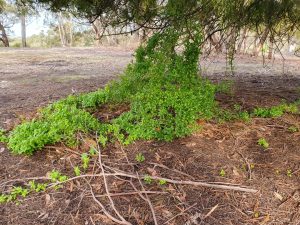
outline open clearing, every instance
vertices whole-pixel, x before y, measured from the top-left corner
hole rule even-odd
[[[282,117],[274,119],[255,118],[248,122],[207,123],[200,121],[204,128],[190,137],[179,139],[171,143],[139,141],[125,148],[116,144],[110,146],[102,153],[105,164],[127,171],[132,169],[127,162],[127,158],[136,172],[143,174],[157,175],[178,180],[191,180],[237,184],[259,190],[256,194],[200,187],[168,184],[164,186],[153,184],[145,186],[147,191],[160,192],[149,195],[159,223],[176,224],[232,224],[236,225],[245,224],[300,225],[300,132],[291,132],[288,128],[292,126],[300,127],[300,115],[287,114]],[[132,59],[133,51],[111,48],[73,48],[69,49],[28,49],[24,50],[0,49],[0,126],[9,129],[26,117],[32,117],[38,108],[69,94],[95,90],[117,76]],[[215,82],[229,80],[234,82],[232,94],[217,94],[217,100],[225,107],[232,107],[237,103],[245,109],[251,109],[257,106],[270,106],[278,104],[283,101],[292,102],[300,98],[300,59],[290,57],[283,68],[282,60],[268,61],[264,67],[261,60],[245,56],[237,56],[235,75],[225,75],[225,60],[220,57],[211,57],[201,63],[203,74]],[[12,203],[0,206],[0,224],[6,225],[79,224],[113,224],[103,214],[90,195],[87,179],[68,183],[64,189],[29,196],[18,206]],[[79,149],[68,149],[63,146],[50,146],[31,157],[14,156],[0,146],[0,184],[8,180],[27,177],[45,176],[47,172],[55,168],[72,176],[72,163],[80,162],[80,157],[71,151],[86,152],[86,145]],[[115,204],[125,218],[135,224],[153,224],[149,205],[135,195],[123,195],[114,198]],[[111,177],[109,181],[111,193],[132,192],[125,181]],[[100,195],[105,193],[101,178],[89,180],[96,194]],[[266,138],[270,144],[269,150],[262,150],[257,144],[257,140],[262,137]],[[146,161],[140,164],[135,161],[135,155],[140,152],[144,154]],[[113,109],[104,109],[106,114],[115,113]],[[225,171],[224,177],[220,176],[221,169]],[[101,198],[105,204],[109,203],[106,198]]]

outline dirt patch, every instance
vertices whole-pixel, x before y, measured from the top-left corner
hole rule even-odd
[[[140,141],[126,147],[115,144],[108,145],[102,153],[107,172],[112,172],[111,168],[143,175],[159,176],[176,180],[184,180],[234,184],[260,190],[254,194],[210,188],[171,184],[159,185],[156,181],[144,186],[155,212],[159,224],[247,224],[298,225],[300,220],[300,156],[300,132],[291,132],[290,126],[300,127],[300,116],[287,114],[282,117],[274,119],[253,119],[249,122],[206,123],[202,122],[203,129],[189,137],[178,139],[171,143],[148,141]],[[14,124],[15,119],[8,121],[9,118],[25,116],[30,117],[37,107],[73,92],[72,87],[78,91],[94,90],[116,75],[106,67],[123,61],[115,71],[121,71],[130,59],[130,54],[124,51],[79,49],[63,50],[64,49],[23,51],[19,58],[25,60],[20,63],[23,67],[18,70],[11,66],[1,68],[0,80],[6,80],[16,84],[15,88],[1,89],[0,118],[4,125]],[[7,225],[70,224],[114,224],[103,213],[92,197],[90,189],[111,213],[113,211],[105,195],[104,179],[97,177],[76,180],[67,184],[64,189],[31,195],[18,206],[12,203],[0,206],[0,224]],[[241,66],[236,68],[236,74],[232,76],[225,75],[222,58],[215,57],[213,61],[217,70],[212,73],[203,73],[216,83],[225,79],[235,81],[232,94],[218,94],[217,99],[225,106],[231,107],[235,104],[239,104],[245,109],[251,109],[258,106],[271,106],[279,103],[283,100],[290,102],[300,98],[299,88],[300,86],[299,61],[291,60],[285,64],[293,74],[283,75],[279,63],[265,74],[257,73],[262,61],[251,58],[241,57],[237,59]],[[71,149],[61,146],[50,146],[31,157],[15,156],[5,150],[0,153],[0,183],[17,178],[44,176],[54,168],[73,177],[73,166],[81,163],[80,155],[86,147]],[[138,194],[122,195],[113,197],[115,205],[125,219],[134,224],[154,224],[149,206]],[[111,193],[135,192],[127,177],[108,177],[108,182]],[[101,120],[110,120],[128,109],[128,105],[117,108],[106,106],[94,115]],[[71,66],[81,76],[88,71],[87,76],[98,73],[97,77],[56,83],[53,78],[64,77]],[[93,157],[88,173],[100,173],[96,157]],[[263,136],[271,145],[267,150],[262,149],[256,142]],[[144,163],[138,163],[135,158],[139,152],[145,156]],[[39,73],[44,75],[30,74],[36,68],[36,61],[42,68]],[[49,58],[50,53],[54,55],[59,53],[70,54],[61,58]],[[13,51],[7,51],[10,62],[14,65]],[[54,61],[59,64],[51,73],[48,71]],[[133,180],[135,187],[142,188],[137,180]],[[76,66],[74,64],[86,61],[88,66],[84,67],[83,63]],[[14,185],[22,185],[24,182],[15,182]],[[28,77],[23,80],[25,71]],[[224,170],[223,177],[219,174]],[[3,192],[11,187],[5,187]],[[99,61],[94,59],[100,57]]]

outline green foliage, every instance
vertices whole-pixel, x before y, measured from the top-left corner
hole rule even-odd
[[[265,149],[267,149],[269,146],[269,144],[265,138],[260,138],[257,143],[259,144],[257,145],[259,145]]]
[[[292,170],[290,169],[288,169],[286,173],[288,177],[290,177],[291,178],[293,174]]]
[[[76,132],[88,132],[97,130],[100,126],[100,122],[86,111],[77,108],[73,105],[68,105],[63,102],[58,102],[42,110],[40,118],[22,124],[16,127],[9,136],[8,145],[12,152],[18,154],[32,154],[35,150],[39,150],[48,144],[53,144],[60,141],[64,141],[71,146],[77,143],[75,137]]]
[[[129,66],[120,81],[112,84],[110,91],[110,98],[114,101],[119,102],[130,101],[131,106],[131,110],[123,114],[112,122],[119,132],[118,138],[122,143],[127,144],[138,139],[154,139],[170,141],[178,137],[186,136],[196,129],[196,125],[195,121],[200,118],[208,119],[212,117],[215,106],[214,98],[216,87],[208,81],[203,79],[198,76],[198,64],[200,35],[192,42],[185,42],[185,49],[181,55],[174,51],[174,47],[179,39],[179,35],[175,30],[171,30],[163,35],[156,35],[149,41],[147,46],[139,48],[136,53],[136,63]]]
[[[0,144],[1,142],[4,143],[8,142],[8,138],[5,133],[7,133],[2,129],[0,127]]]
[[[87,153],[83,153],[81,156],[82,163],[82,167],[85,171],[87,169],[89,165],[90,159]]]
[[[217,86],[217,87],[216,91],[222,93],[228,94],[229,95],[233,95],[233,83],[234,85],[233,81],[229,80],[224,80],[226,81],[221,81]]]
[[[17,187],[13,187],[11,191],[7,194],[0,194],[0,204],[9,203],[7,202],[15,201],[19,198],[17,197],[21,197],[25,198],[29,193],[29,190],[20,186],[15,186]]]
[[[163,179],[160,179],[158,182],[159,185],[162,186],[167,184],[167,181]]]
[[[226,173],[224,169],[221,169],[219,173],[219,174],[221,177],[225,177]]]
[[[152,176],[146,175],[144,177],[144,181],[145,183],[150,185],[153,181],[154,180],[150,177]]]
[[[0,204],[6,203],[7,201],[7,195],[3,194],[0,194]]]
[[[140,163],[141,163],[145,161],[145,158],[143,154],[141,153],[139,153],[135,156],[135,160]]]
[[[296,126],[290,126],[288,129],[288,131],[294,133],[299,131],[299,128]]]
[[[80,176],[81,175],[81,171],[79,167],[77,166],[74,167],[74,172],[75,176]]]
[[[26,197],[27,196],[29,192],[28,189],[18,186],[19,187],[14,187],[11,192],[10,194],[12,197],[14,201],[18,196]]]
[[[34,181],[31,181],[28,183],[31,191],[34,191],[38,193],[38,192],[45,191],[47,187],[48,184],[46,183],[37,183],[33,180]]]
[[[62,175],[60,172],[56,170],[52,170],[50,174],[49,175],[50,178],[53,183],[58,182],[63,182],[67,180],[68,178],[66,175]]]
[[[89,153],[92,157],[93,156],[97,155],[97,150],[93,147],[91,147],[89,151]]]
[[[273,118],[282,116],[285,113],[297,113],[299,112],[298,107],[298,102],[294,102],[296,103],[288,104],[282,104],[268,108],[258,108],[254,109],[253,116],[267,118]]]
[[[130,64],[120,79],[108,85],[104,89],[89,93],[76,96],[70,96],[55,103],[41,110],[37,118],[23,123],[16,127],[8,136],[8,146],[15,154],[31,154],[35,151],[41,149],[46,145],[63,142],[70,146],[77,145],[76,133],[80,132],[91,134],[98,134],[98,141],[104,146],[109,142],[118,141],[124,144],[129,144],[138,139],[148,140],[152,139],[168,141],[188,135],[200,127],[195,122],[199,119],[207,119],[216,118],[223,120],[239,119],[248,121],[251,116],[265,117],[272,117],[281,116],[285,111],[294,113],[298,111],[297,105],[291,104],[285,104],[269,108],[257,108],[251,115],[247,112],[242,111],[241,107],[236,106],[233,111],[221,110],[217,107],[214,96],[217,91],[225,91],[230,88],[230,84],[226,82],[217,86],[199,76],[198,60],[201,53],[199,47],[203,40],[203,31],[198,23],[186,23],[183,30],[180,25],[171,28],[165,29],[163,33],[156,34],[148,41],[147,45],[138,48],[135,55],[136,61]],[[130,105],[130,110],[105,124],[100,122],[92,115],[95,110],[105,104],[114,104],[122,103]],[[90,157],[86,154],[82,154],[82,169],[88,169]],[[168,13],[174,14],[174,9],[184,2],[171,4]],[[94,156],[94,152],[90,152],[90,156]],[[234,8],[236,4],[229,6]],[[147,3],[145,10],[149,6]]]

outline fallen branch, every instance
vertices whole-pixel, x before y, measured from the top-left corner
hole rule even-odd
[[[132,192],[128,192],[114,193],[110,193],[110,196],[113,197],[125,196],[132,195],[136,195],[140,193],[143,194],[168,194],[168,192],[151,191],[150,191],[136,191]],[[95,197],[99,198],[103,197],[107,197],[107,194],[102,194],[104,195],[95,195]],[[92,196],[88,196],[86,197],[90,197]]]
[[[127,222],[125,224],[125,222],[118,219],[113,216],[107,211],[102,203],[96,198],[94,193],[90,184],[89,183],[91,193],[94,200],[100,207],[105,215],[113,221],[119,224],[126,225],[132,225],[131,223]]]
[[[178,214],[174,216],[164,223],[165,224],[167,224],[179,216],[183,215],[183,214],[189,210],[197,205],[197,203],[196,203],[191,206],[187,208]]]
[[[113,200],[110,194],[106,178],[105,172],[102,161],[101,150],[98,141],[97,141],[98,155],[98,161],[100,165],[100,166],[103,176],[104,185],[107,196],[110,202],[110,204],[112,208],[116,214],[122,222],[122,224],[126,224],[128,225],[132,223],[130,223],[124,219],[124,218],[119,212],[116,208]],[[96,139],[96,140],[98,140],[97,136]]]

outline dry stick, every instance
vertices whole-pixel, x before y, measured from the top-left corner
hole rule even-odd
[[[204,220],[208,217],[218,208],[218,204],[216,205],[204,216],[203,220]]]
[[[159,225],[158,224],[156,216],[155,211],[151,202],[146,192],[145,195],[141,194],[140,193],[141,198],[143,198],[148,204],[150,208],[154,222],[155,225]],[[145,189],[143,185],[137,172],[136,172],[138,179],[139,182],[141,186],[143,191],[145,191]]]
[[[167,224],[179,216],[183,215],[183,214],[189,210],[197,205],[197,203],[196,203],[191,206],[185,209],[185,210],[174,216],[165,222],[163,223],[166,224]]]
[[[155,167],[157,166],[158,167],[163,168],[170,171],[181,174],[182,175],[187,176],[191,178],[193,178],[192,176],[188,174],[183,172],[176,169],[172,169],[162,164],[153,163],[149,163]]]
[[[152,179],[159,180],[164,180],[169,183],[174,184],[186,185],[199,186],[218,189],[227,190],[239,191],[241,192],[256,193],[259,191],[258,190],[245,187],[237,186],[234,184],[227,184],[229,185],[197,181],[174,180],[172,179],[155,176],[148,176]],[[104,173],[101,173],[97,174],[86,174],[75,177],[73,177],[67,180],[62,182],[58,182],[50,185],[49,187],[69,182],[77,179],[89,177],[103,177]],[[137,177],[136,175],[132,174],[119,170],[120,172],[109,173],[105,173],[105,176],[118,176],[136,179],[143,178],[143,176],[141,176]],[[13,182],[29,180],[52,180],[46,177],[32,177],[34,178],[29,178],[17,179],[5,182],[0,184],[0,187],[5,186],[3,185],[9,183]]]
[[[134,191],[136,192],[131,192],[115,193],[110,193],[110,196],[113,197],[123,196],[130,195],[143,194],[168,194],[168,192],[151,191],[150,191]],[[107,197],[107,194],[102,194],[104,195],[95,195],[95,197]]]
[[[130,181],[131,186],[135,189],[140,197],[147,202],[150,208],[152,214],[153,220],[155,225],[158,225],[156,216],[155,211],[151,202],[147,194],[147,190],[146,192],[145,189],[140,179],[141,178],[138,178],[140,184],[142,188],[142,193],[139,189],[138,191],[137,189],[131,180]],[[121,149],[123,152],[128,163],[129,163],[129,160],[126,153],[122,147],[121,148]],[[137,171],[136,173],[138,177],[139,177]],[[134,171],[134,168],[133,169]]]
[[[4,182],[0,184],[0,187],[2,187],[6,185],[7,184],[15,182],[22,182],[30,180],[51,180],[50,178],[46,177],[27,177],[29,178],[24,178],[9,180]]]
[[[93,198],[96,203],[100,206],[104,214],[113,221],[119,224],[126,225],[131,225],[131,224],[127,222],[125,224],[124,221],[122,221],[114,217],[107,211],[102,203],[95,197],[94,193],[90,184],[88,182],[89,187],[90,185],[90,190]]]
[[[249,180],[253,179],[252,178],[252,171],[251,166],[247,159],[247,158],[244,157],[242,153],[240,153],[237,149],[236,151],[243,159],[246,163],[248,168],[249,176]]]
[[[239,186],[235,184],[218,183],[212,182],[192,181],[175,180],[167,178],[155,176],[150,176],[148,177],[154,180],[164,180],[169,183],[176,184],[186,185],[201,186],[205,187],[212,188],[227,190],[231,190],[245,192],[252,193],[256,193],[259,191],[257,190]],[[114,171],[115,171],[116,176],[122,176],[137,179],[144,178],[144,176],[141,176],[137,177],[136,175],[132,174],[130,174],[121,170],[109,167]]]
[[[98,155],[98,161],[100,165],[100,167],[102,171],[104,184],[107,195],[108,198],[111,204],[111,206],[116,214],[121,220],[124,224],[132,224],[130,223],[124,219],[124,218],[119,212],[116,208],[114,204],[114,202],[110,194],[106,178],[105,171],[103,165],[101,156],[101,152],[100,147],[98,141],[97,140]],[[97,139],[98,140],[97,136],[96,137],[96,141]]]

